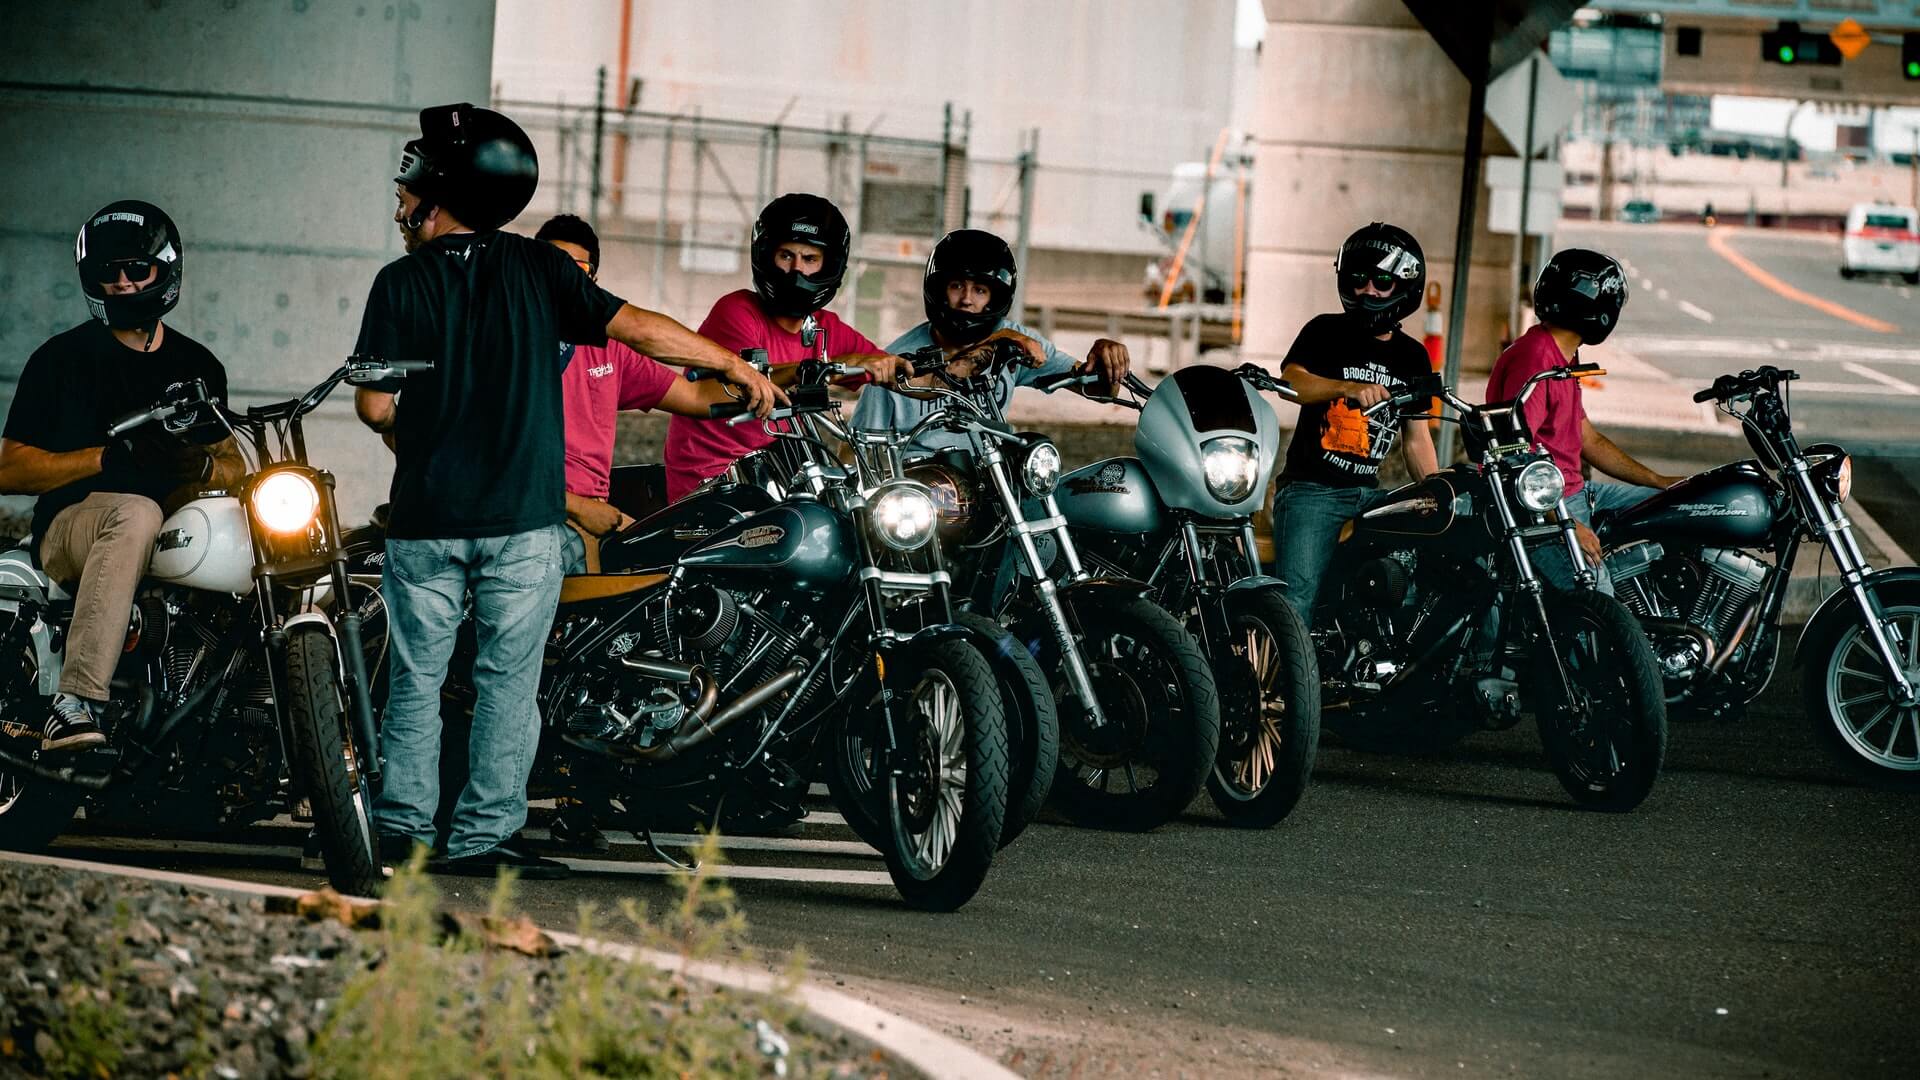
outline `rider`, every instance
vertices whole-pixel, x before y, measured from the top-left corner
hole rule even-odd
[[[1296,391],[1301,409],[1271,509],[1277,574],[1298,614],[1311,625],[1320,586],[1341,526],[1378,500],[1378,468],[1401,438],[1408,470],[1419,480],[1439,469],[1423,409],[1404,421],[1399,430],[1371,421],[1360,411],[1388,399],[1432,370],[1424,348],[1398,328],[1401,321],[1413,313],[1422,302],[1425,280],[1424,254],[1413,236],[1392,224],[1374,222],[1354,232],[1342,245],[1334,263],[1342,312],[1318,315],[1302,329],[1284,359],[1282,375]]]
[[[137,584],[146,571],[167,502],[184,486],[224,487],[242,477],[245,465],[232,439],[219,426],[197,426],[183,441],[150,423],[122,439],[106,440],[106,431],[120,416],[153,405],[192,380],[201,380],[210,399],[225,401],[226,371],[207,348],[162,321],[178,302],[183,285],[183,246],[175,225],[163,211],[143,201],[118,201],[101,208],[80,228],[75,245],[76,268],[93,318],[51,338],[31,355],[22,372],[0,444],[0,493],[38,495],[32,521],[32,550],[54,582],[78,586],[52,715],[43,727],[42,750],[77,750],[104,744],[104,708],[124,643]]]
[[[811,315],[824,339],[826,355],[837,362],[861,366],[875,382],[891,383],[901,363],[825,308],[843,283],[850,257],[851,233],[842,213],[827,199],[806,193],[789,193],[774,199],[759,213],[749,242],[753,289],[740,289],[717,300],[699,331],[730,350],[765,349],[771,364],[793,364],[818,354],[820,341],[809,347],[801,337],[803,322]],[[677,500],[745,455],[771,445],[773,439],[761,425],[729,425],[725,420],[676,416],[671,419],[665,446],[668,498]]]
[[[937,243],[928,260],[923,280],[923,302],[927,319],[892,342],[887,351],[907,355],[935,345],[953,359],[941,373],[908,379],[905,386],[926,385],[939,378],[954,380],[970,377],[988,342],[1002,338],[1017,343],[1026,355],[1024,364],[1005,366],[998,375],[994,401],[1004,411],[1016,386],[1031,384],[1041,377],[1076,370],[1086,373],[1098,372],[1109,384],[1118,384],[1130,370],[1126,345],[1107,339],[1096,340],[1083,363],[1075,360],[1010,317],[1017,277],[1014,255],[1003,239],[983,230],[964,229],[950,232]],[[864,388],[851,421],[855,428],[906,431],[941,405],[938,401],[896,394],[879,385]],[[927,432],[917,441],[927,449],[964,444],[964,438],[945,432]]]
[[[1555,254],[1542,270],[1532,294],[1538,323],[1502,352],[1493,367],[1487,389],[1488,401],[1507,401],[1517,396],[1526,381],[1537,373],[1575,363],[1580,346],[1600,344],[1617,326],[1628,295],[1624,269],[1608,255],[1585,249],[1568,249]],[[1531,431],[1547,448],[1566,479],[1566,501],[1583,551],[1596,568],[1602,567],[1600,543],[1590,527],[1594,512],[1624,508],[1678,482],[1680,478],[1658,474],[1628,455],[1592,425],[1584,410],[1580,380],[1564,379],[1539,384],[1529,399],[1524,412]],[[1539,554],[1540,570],[1548,580],[1564,586],[1571,580],[1560,552],[1548,546]],[[1582,460],[1625,483],[1585,482]],[[1610,593],[1610,584],[1602,573],[1599,586]]]
[[[393,361],[432,360],[434,370],[405,379],[404,406],[395,404],[403,380],[360,388],[355,403],[363,423],[393,440],[396,461],[382,590],[390,611],[391,689],[381,733],[386,778],[374,811],[384,853],[414,841],[431,844],[438,793],[441,689],[469,590],[478,640],[469,777],[453,813],[445,857],[431,864],[436,870],[492,876],[504,866],[530,876],[564,876],[565,868],[507,843],[526,818],[526,790],[540,731],[535,699],[541,650],[558,601],[565,508],[561,341],[598,346],[610,335],[638,349],[727,374],[763,415],[777,398],[776,390],[746,363],[665,316],[640,310],[601,289],[554,246],[499,230],[530,202],[539,174],[533,145],[519,125],[499,113],[463,103],[422,110],[422,135],[403,148],[394,217],[409,253],[381,269],[370,291],[356,352]]]

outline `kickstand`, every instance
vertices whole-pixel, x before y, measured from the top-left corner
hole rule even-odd
[[[700,869],[700,862],[696,859],[686,863],[670,855],[661,847],[654,837],[651,828],[643,827],[637,834],[653,855],[661,861],[684,873],[694,873]]]

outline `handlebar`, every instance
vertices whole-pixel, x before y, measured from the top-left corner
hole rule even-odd
[[[1782,383],[1798,380],[1800,376],[1796,371],[1764,365],[1758,368],[1746,370],[1736,374],[1724,374],[1716,378],[1711,386],[1695,393],[1692,398],[1695,403],[1722,402],[1749,395],[1760,390],[1776,391]]]
[[[770,367],[767,350],[762,348],[748,348],[740,351],[738,355],[744,361],[763,374],[767,373]],[[688,368],[685,373],[685,378],[689,381],[698,381],[724,377],[724,373],[717,370],[702,368]]]
[[[1245,363],[1232,370],[1233,374],[1260,390],[1276,393],[1284,399],[1298,402],[1298,393],[1288,381],[1273,374],[1261,366],[1251,363]]]

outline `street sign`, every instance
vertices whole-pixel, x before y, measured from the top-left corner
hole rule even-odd
[[[1836,26],[1829,34],[1830,39],[1847,60],[1853,60],[1871,44],[1871,36],[1855,19],[1848,17]]]

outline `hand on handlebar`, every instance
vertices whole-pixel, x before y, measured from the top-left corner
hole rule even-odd
[[[1130,356],[1125,343],[1103,338],[1096,341],[1090,350],[1086,359],[1076,370],[1099,374],[1109,386],[1117,387],[1123,383],[1130,370]]]
[[[915,374],[914,364],[905,357],[881,353],[847,358],[848,362],[865,370],[871,380],[884,386],[891,386]]]
[[[779,404],[787,402],[787,395],[752,364],[736,358],[724,373],[724,377],[741,388],[745,405],[753,414],[764,418]]]
[[[1355,407],[1366,409],[1389,402],[1393,396],[1392,392],[1382,384],[1359,382],[1348,382],[1343,397]]]

